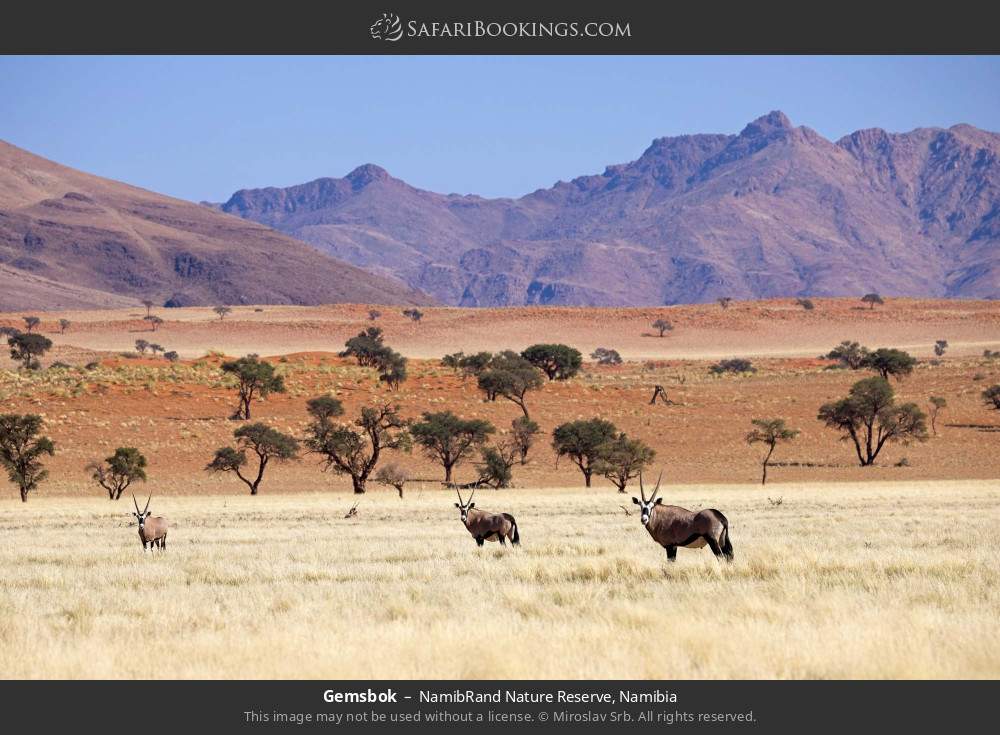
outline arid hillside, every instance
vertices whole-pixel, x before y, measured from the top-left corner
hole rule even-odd
[[[160,306],[169,300],[178,305],[246,304],[251,303],[311,304],[353,302],[428,304],[434,300],[391,279],[379,277],[322,254],[299,241],[268,228],[197,205],[68,168],[0,141],[0,309],[52,310],[83,307],[108,308],[150,299]]]

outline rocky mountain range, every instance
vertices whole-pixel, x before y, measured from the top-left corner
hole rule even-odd
[[[775,111],[749,123],[739,134],[701,134],[657,139],[635,160],[513,199],[437,193],[417,189],[369,163],[340,178],[324,178],[292,187],[240,190],[218,209],[279,230],[330,255],[381,276],[393,277],[450,305],[477,306],[536,304],[591,305],[650,305],[708,301],[725,295],[739,299],[797,296],[844,296],[876,291],[888,295],[1000,298],[1000,135],[966,125],[891,133],[878,129],[860,130],[833,143],[807,127],[794,127],[783,113]]]
[[[294,238],[264,226],[201,206],[74,170],[0,141],[0,311],[122,307],[148,298],[159,304],[190,305],[221,304],[310,304],[344,302],[394,304],[430,304],[435,300],[393,279],[372,274],[324,254]]]

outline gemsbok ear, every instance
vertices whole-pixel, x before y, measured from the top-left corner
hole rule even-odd
[[[461,507],[459,503],[454,503],[455,507],[461,509]]]
[[[660,498],[658,497],[655,502],[656,505],[660,505],[662,502],[662,498]]]
[[[147,517],[151,516],[151,512],[150,511],[146,511],[145,516],[145,517],[149,518]]]
[[[470,503],[468,507],[470,508],[470,509],[475,507],[475,503]]]
[[[633,496],[632,498],[632,502],[637,505],[641,504],[639,503],[641,502],[637,498]]]

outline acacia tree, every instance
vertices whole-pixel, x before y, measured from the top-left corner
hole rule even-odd
[[[485,370],[493,358],[493,353],[484,351],[470,355],[461,355],[458,359],[458,366],[462,373],[463,381],[468,377],[477,376]]]
[[[126,489],[135,481],[146,481],[147,477],[145,470],[148,461],[136,447],[118,447],[113,456],[107,458],[102,462],[95,461],[88,465],[86,469],[91,472],[92,479],[108,492],[109,500],[118,500]]]
[[[521,465],[526,465],[529,451],[534,443],[537,436],[540,432],[540,428],[538,423],[528,418],[522,417],[512,420],[512,440],[518,451]]]
[[[826,359],[835,360],[844,366],[853,370],[857,370],[863,367],[869,355],[869,350],[855,341],[851,341],[845,340],[823,357]]]
[[[877,293],[873,293],[865,294],[861,299],[862,302],[869,305],[870,310],[873,310],[875,305],[883,305],[885,300]]]
[[[767,447],[767,451],[762,461],[762,485],[766,484],[767,474],[770,459],[778,443],[789,442],[795,438],[800,432],[796,430],[787,428],[785,420],[780,418],[772,419],[753,419],[751,422],[754,427],[745,437],[746,442],[751,446],[756,443],[764,443]]]
[[[229,315],[232,311],[231,307],[220,305],[213,308],[213,310],[219,317],[221,322],[227,315]]]
[[[355,357],[359,366],[372,367],[377,366],[379,361],[384,355],[387,348],[384,344],[383,329],[376,327],[369,327],[345,342],[345,349],[338,355],[342,357]]]
[[[563,344],[537,344],[529,347],[521,353],[521,357],[535,367],[543,371],[549,380],[567,380],[578,373],[582,365],[582,355],[578,350]]]
[[[65,334],[67,328],[71,325],[71,321],[65,318],[59,318],[58,322],[60,329],[60,333]]]
[[[473,449],[483,444],[491,433],[495,433],[495,427],[487,421],[479,419],[463,419],[448,411],[434,413],[428,412],[422,413],[422,420],[413,424],[410,429],[413,439],[423,450],[425,455],[441,464],[445,471],[444,483],[452,482],[452,470]]]
[[[151,315],[151,310],[154,305],[154,301],[146,299],[141,302],[146,309],[146,316]]]
[[[672,331],[674,327],[670,321],[663,319],[658,319],[652,323],[652,327],[658,331],[658,336],[663,339],[665,332]]]
[[[934,352],[937,357],[942,357],[945,353],[949,346],[948,341],[942,339],[935,342],[934,348]]]
[[[328,469],[337,474],[346,474],[351,477],[354,493],[365,493],[367,480],[378,464],[383,449],[399,449],[409,452],[410,442],[406,429],[406,423],[399,414],[399,407],[386,404],[362,408],[359,417],[350,425],[332,422],[334,418],[343,415],[343,407],[338,399],[325,396],[307,401],[307,409],[313,419],[306,430],[307,436],[305,443],[311,452],[321,455],[325,464],[324,469]]]
[[[596,470],[604,446],[617,436],[617,429],[611,422],[597,418],[573,421],[558,425],[553,431],[552,446],[558,457],[568,456],[577,465],[584,477],[586,487],[591,487],[591,477]]]
[[[420,322],[423,316],[423,312],[416,308],[412,308],[403,311],[402,314],[408,318],[415,322]]]
[[[441,359],[441,366],[451,369],[456,374],[460,373],[461,365],[461,361],[464,356],[464,352],[458,350],[458,352],[446,354]]]
[[[135,342],[135,347],[137,352],[144,355],[150,344],[147,340],[143,339],[136,339]]]
[[[478,387],[485,393],[487,400],[494,401],[499,396],[514,403],[521,408],[525,418],[530,418],[527,408],[525,398],[528,391],[540,388],[545,383],[542,373],[524,358],[513,352],[507,351],[495,356],[484,371],[479,374]]]
[[[896,405],[893,389],[887,380],[881,377],[872,377],[856,382],[851,388],[847,397],[820,407],[817,418],[830,427],[841,431],[845,440],[850,439],[854,444],[861,467],[872,466],[883,446],[890,441],[907,443],[911,440],[927,440],[926,416],[915,403]]]
[[[221,370],[225,373],[232,375],[236,378],[239,401],[237,408],[231,418],[235,420],[249,420],[251,416],[251,404],[255,396],[263,398],[272,393],[282,393],[286,390],[282,376],[276,374],[274,366],[269,363],[262,361],[255,355],[249,355],[237,360],[222,363]]]
[[[478,483],[497,489],[509,487],[512,480],[512,469],[517,460],[518,449],[512,442],[500,442],[495,445],[482,447],[480,451],[481,462],[476,465],[479,472]]]
[[[624,493],[629,480],[636,478],[655,459],[655,451],[639,439],[631,439],[623,432],[599,447],[597,460],[594,465],[594,471],[602,475],[615,485],[620,493]]]
[[[164,320],[158,316],[152,315],[143,316],[143,320],[149,323],[151,327],[151,331],[156,332],[159,326],[163,324]]]
[[[863,367],[877,372],[884,380],[892,376],[898,379],[910,374],[917,363],[916,359],[904,351],[892,348],[879,348],[865,357],[863,361]]]
[[[934,436],[937,436],[936,427],[936,420],[940,411],[947,407],[947,402],[945,398],[937,396],[931,396],[929,399],[930,407],[930,414],[932,430]]]
[[[297,440],[262,423],[254,423],[241,426],[233,432],[238,444],[236,448],[229,446],[217,449],[214,458],[205,468],[208,472],[232,472],[249,487],[251,496],[257,494],[267,466],[271,460],[284,461],[296,458],[298,450]],[[256,474],[252,479],[243,475],[241,469],[248,464],[247,452],[253,452],[258,458]]]
[[[15,414],[0,415],[0,464],[6,469],[10,481],[18,486],[22,502],[27,502],[28,493],[37,489],[40,484],[49,474],[42,464],[42,457],[54,455],[55,445],[48,437],[39,435],[43,425],[42,417],[34,414],[21,415]]]
[[[34,370],[40,367],[39,359],[52,347],[52,341],[43,335],[27,332],[13,335],[8,340],[11,359],[22,362],[24,370]]]
[[[27,316],[23,317],[26,327],[28,333],[32,333],[35,328],[38,327],[41,322],[40,318],[36,316]]]
[[[378,365],[379,375],[379,381],[387,384],[391,390],[398,390],[402,382],[406,380],[408,376],[407,371],[407,359],[400,354],[386,347],[380,356]]]
[[[724,309],[728,309],[732,301],[731,297],[725,296],[727,297],[721,297],[717,299],[717,303]]]

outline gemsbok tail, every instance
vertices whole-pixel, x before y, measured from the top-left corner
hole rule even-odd
[[[513,516],[508,514],[504,514],[507,519],[511,522],[512,526],[510,540],[513,545],[519,545],[520,539],[517,523]]]
[[[722,513],[717,511],[719,517],[723,525],[723,530],[720,536],[720,548],[727,561],[732,561],[734,557],[734,552],[729,533],[729,526],[728,521]]]

